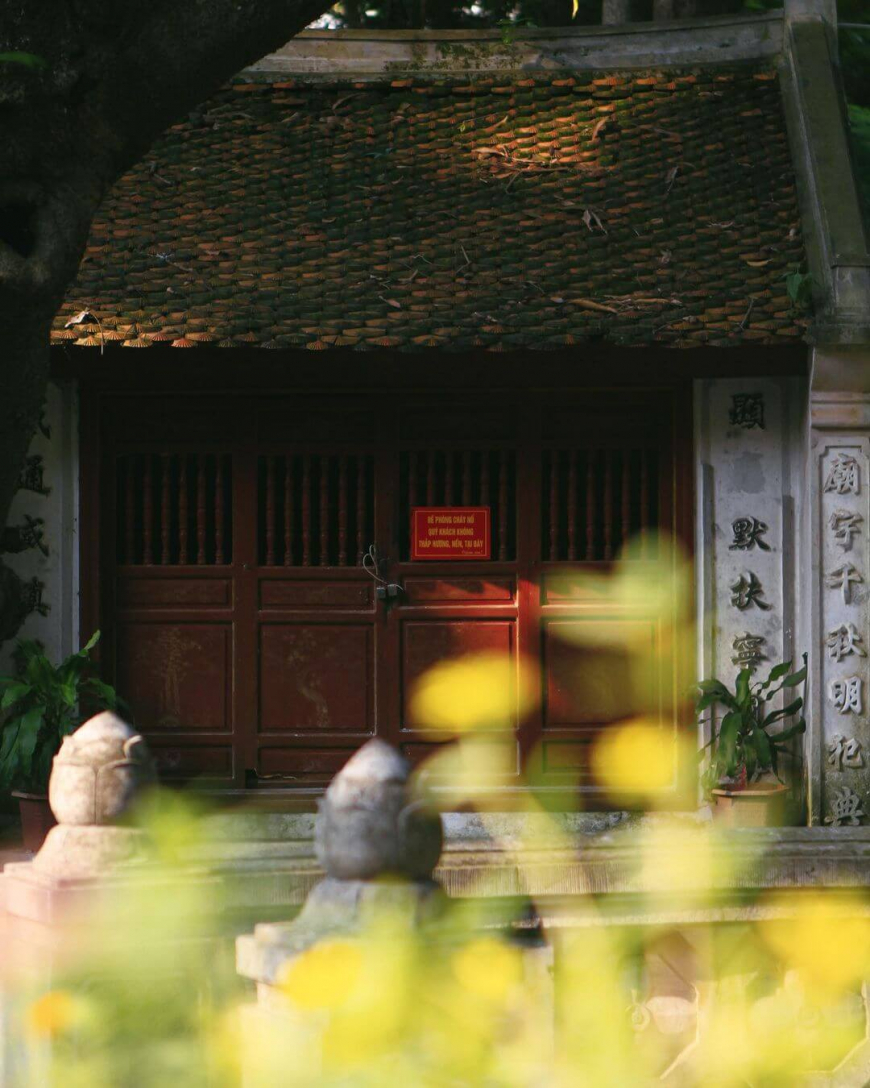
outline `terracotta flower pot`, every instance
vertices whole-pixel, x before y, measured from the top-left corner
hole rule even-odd
[[[787,786],[778,782],[758,782],[741,789],[717,788],[712,789],[715,818],[727,826],[738,827],[765,827],[782,826],[785,822]]]
[[[11,795],[18,800],[21,819],[23,844],[25,848],[35,853],[40,849],[48,832],[57,822],[50,808],[47,795],[36,794],[19,791],[13,791]]]

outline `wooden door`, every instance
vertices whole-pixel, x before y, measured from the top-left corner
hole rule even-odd
[[[670,389],[636,393],[433,395],[222,397],[108,398],[104,410],[103,502],[102,622],[106,633],[105,665],[130,703],[167,777],[198,778],[215,785],[321,788],[359,745],[376,734],[398,745],[415,761],[433,751],[427,723],[416,719],[411,697],[417,680],[437,662],[485,650],[537,663],[540,698],[534,711],[511,721],[497,743],[509,746],[509,771],[494,785],[515,786],[524,767],[547,789],[597,793],[587,754],[597,734],[632,710],[621,655],[647,638],[653,649],[671,637],[675,619],[602,598],[584,574],[608,574],[622,545],[645,526],[688,536],[690,484],[683,437],[690,429],[683,399]],[[488,560],[423,562],[410,559],[410,512],[418,506],[486,506],[491,513],[492,549]],[[674,661],[643,695],[664,730],[679,728],[673,693],[683,680]],[[395,597],[380,601],[367,553],[378,558],[377,577],[401,587]]]

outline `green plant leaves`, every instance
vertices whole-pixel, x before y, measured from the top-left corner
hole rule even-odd
[[[42,57],[38,55],[21,51],[8,52],[0,53],[0,63],[16,64],[33,69],[47,69],[49,66],[47,61]]]
[[[798,722],[773,736],[772,740],[778,744],[787,740],[796,735],[805,733],[806,729],[806,720],[802,716]]]
[[[804,307],[808,305],[812,297],[813,280],[811,275],[796,270],[789,273],[784,277],[787,293],[792,303],[797,307]]]
[[[6,688],[0,701],[0,710],[5,710],[29,694],[33,690],[29,684],[22,682],[11,682]]]
[[[739,712],[731,711],[723,718],[720,730],[716,758],[717,769],[720,775],[734,775],[738,768],[737,764],[737,745],[742,718]]]
[[[783,683],[783,687],[793,687],[803,682],[807,676],[807,668],[806,664],[802,669],[786,678]]]
[[[22,716],[18,738],[18,746],[20,750],[20,757],[23,764],[27,765],[31,763],[40,731],[44,723],[45,716],[43,707],[34,707]]]
[[[793,661],[782,662],[772,667],[766,679],[753,685],[750,670],[742,669],[736,676],[733,693],[718,679],[712,678],[699,683],[696,707],[699,713],[718,702],[729,709],[722,720],[717,739],[714,719],[711,740],[700,749],[699,761],[708,746],[712,746],[712,760],[702,779],[707,786],[724,777],[735,778],[745,769],[749,781],[757,774],[771,770],[778,776],[778,753],[788,753],[789,749],[784,742],[806,730],[804,717],[780,733],[772,736],[765,731],[771,724],[800,713],[805,701],[800,697],[764,716],[764,707],[783,690],[793,689],[807,679],[807,655],[803,653],[803,667],[791,673]]]
[[[34,640],[19,641],[14,654],[19,677],[0,679],[0,710],[4,714],[0,726],[0,786],[41,790],[46,788],[52,759],[63,737],[74,731],[87,715],[103,709],[116,709],[120,701],[112,686],[86,674],[90,666],[89,654],[100,638],[97,631],[83,648],[68,657],[56,668],[49,661],[41,644]]]
[[[749,669],[743,669],[738,674],[735,687],[735,696],[737,704],[743,709],[748,703],[750,696],[750,681],[751,673]]]
[[[761,728],[757,725],[752,728],[751,735],[751,740],[758,757],[758,764],[760,769],[768,769],[771,765],[771,746],[769,738]]]
[[[763,727],[765,728],[784,717],[797,713],[803,707],[803,699],[799,697],[787,706],[776,711],[772,712],[765,717],[762,723]]]

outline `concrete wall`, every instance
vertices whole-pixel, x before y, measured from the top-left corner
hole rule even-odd
[[[13,501],[7,525],[18,526],[25,524],[27,518],[42,519],[43,542],[49,552],[46,557],[36,546],[14,554],[4,554],[3,559],[25,582],[35,579],[42,584],[41,594],[42,612],[35,610],[30,613],[17,638],[38,638],[42,641],[51,660],[55,663],[79,647],[78,566],[79,481],[78,476],[77,393],[74,384],[49,384],[42,430],[38,431],[31,445],[29,458],[42,457],[42,484],[47,495],[21,487]],[[15,645],[13,640],[0,647],[0,674],[8,674],[12,669],[10,654]]]

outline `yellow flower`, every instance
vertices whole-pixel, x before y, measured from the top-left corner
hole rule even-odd
[[[302,1009],[335,1009],[344,1004],[352,994],[359,982],[362,972],[362,955],[358,946],[350,940],[335,939],[311,947],[287,965],[279,981],[279,988]]]
[[[858,899],[834,897],[828,893],[780,897],[772,902],[782,908],[787,915],[784,919],[764,925],[761,929],[767,942],[786,964],[797,970],[809,993],[829,995],[859,984],[870,967],[870,918],[867,914],[867,904]]]
[[[643,719],[636,719],[625,725],[613,727],[605,731],[593,750],[593,765],[598,779],[613,793],[652,793],[661,790],[674,783],[676,752],[676,741],[673,735]]]
[[[434,666],[418,682],[412,696],[412,713],[415,726],[448,734],[462,733],[475,729],[512,729],[518,716],[527,712],[537,702],[537,687],[531,666],[523,661],[518,663],[506,654],[488,652],[469,655]]]
[[[63,990],[54,990],[46,993],[31,1003],[26,1012],[26,1024],[32,1034],[54,1039],[69,1031],[78,1019],[78,1003],[70,992]]]
[[[503,1002],[522,979],[522,965],[521,952],[502,941],[492,938],[481,938],[471,942],[454,955],[452,961],[453,972],[462,986],[477,997],[494,1002]]]

